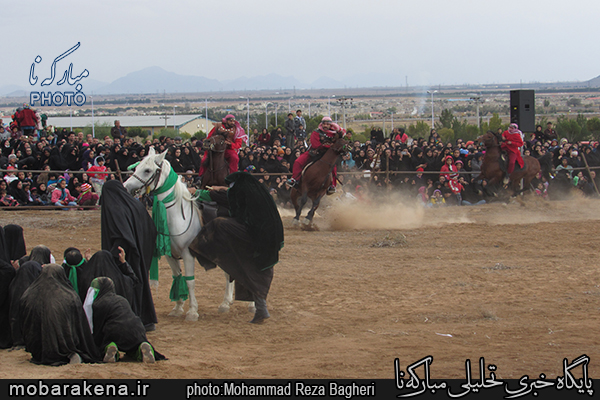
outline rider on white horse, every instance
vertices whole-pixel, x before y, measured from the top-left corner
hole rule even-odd
[[[254,301],[256,310],[252,323],[260,323],[269,317],[266,301],[273,276],[273,267],[278,261],[278,254],[283,245],[283,227],[279,213],[273,199],[264,186],[250,174],[243,172],[237,172],[226,177],[226,182],[232,186],[227,190],[202,190],[199,195],[201,199],[211,200],[228,206],[231,217],[218,217],[207,223],[190,245],[190,251],[205,269],[214,268],[217,264],[236,281],[236,300]]]

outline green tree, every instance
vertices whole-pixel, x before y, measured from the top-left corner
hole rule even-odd
[[[147,135],[146,131],[139,127],[131,127],[127,128],[127,136],[132,138],[137,137],[144,137],[144,139]]]
[[[549,107],[550,105],[550,101],[547,99],[545,99],[543,103],[544,108],[545,107]]]
[[[445,143],[450,142],[454,143],[455,141],[455,134],[454,129],[450,128],[443,127],[437,131],[441,139],[441,141]]]
[[[502,119],[500,118],[498,113],[493,113],[492,117],[490,118],[489,125],[488,129],[494,132],[495,132],[500,128],[504,129],[505,128],[502,123]]]
[[[447,128],[452,128],[452,125],[455,118],[453,115],[452,111],[449,109],[444,109],[441,114],[439,118],[441,122],[434,124],[436,125],[436,129]]]
[[[426,122],[422,121],[417,121],[416,125],[410,125],[406,130],[407,135],[411,137],[412,138],[427,138],[429,137],[430,127]]]
[[[596,140],[600,140],[600,118],[596,117],[594,117],[588,120],[587,119],[586,127],[591,136]]]
[[[556,131],[558,136],[568,138],[569,142],[573,142],[583,140],[581,136],[581,127],[578,123],[576,119],[571,119],[566,116],[562,115],[557,118]]]
[[[582,102],[583,101],[579,98],[571,97],[573,98],[568,99],[566,103],[568,105],[566,106],[576,107],[581,106]]]
[[[103,122],[105,123],[95,123],[94,125],[94,129],[92,129],[92,125],[91,124],[87,126],[83,129],[84,134],[84,138],[88,133],[91,134],[95,134],[95,137],[102,139],[106,136],[110,136],[110,132],[112,127],[108,122]]]
[[[206,138],[207,135],[206,132],[202,131],[203,130],[199,130],[192,135],[192,136],[198,139],[202,139]]]

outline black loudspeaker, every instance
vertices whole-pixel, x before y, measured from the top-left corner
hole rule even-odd
[[[510,122],[518,124],[519,128],[522,132],[535,132],[535,97],[534,90],[510,90]]]

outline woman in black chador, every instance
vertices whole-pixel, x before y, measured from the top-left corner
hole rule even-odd
[[[236,300],[255,302],[256,312],[252,323],[261,323],[270,316],[267,309],[266,301],[273,275],[273,267],[278,261],[279,250],[284,246],[284,231],[280,216],[274,201],[264,186],[251,175],[244,172],[237,172],[226,177],[226,183],[231,185],[227,191],[223,190],[201,191],[199,199],[214,201],[219,205],[227,207],[231,217],[218,217],[205,225],[190,246],[190,251],[204,268],[209,269],[218,265],[235,280],[235,294]]]
[[[37,278],[41,274],[42,268],[41,264],[36,261],[27,261],[18,268],[14,278],[9,287],[9,298],[10,306],[9,313],[11,336],[12,334],[13,347],[23,347],[24,345],[21,329],[20,312],[21,297],[27,289]]]
[[[22,333],[26,349],[32,356],[31,362],[38,364],[53,365],[60,365],[68,363],[93,362],[99,362],[99,356],[79,297],[72,287],[65,274],[63,267],[57,264],[48,264],[43,267],[40,275],[29,287],[21,297],[20,314]]]
[[[101,209],[101,245],[103,250],[108,250],[116,260],[119,256],[120,247],[125,251],[126,260],[131,267],[139,282],[134,287],[132,308],[135,314],[139,316],[148,331],[154,330],[157,319],[149,283],[149,271],[156,239],[156,229],[153,221],[142,203],[129,194],[122,184],[116,180],[111,180],[104,184],[100,201]]]
[[[92,330],[95,343],[102,354],[104,362],[115,362],[119,360],[120,351],[137,360],[152,364],[155,360],[165,360],[164,356],[154,350],[147,339],[144,325],[138,316],[134,314],[127,300],[115,292],[115,287],[112,280],[107,277],[100,277],[92,280],[84,305],[85,311]]]

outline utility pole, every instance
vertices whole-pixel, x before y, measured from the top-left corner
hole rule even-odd
[[[351,98],[343,97],[339,97],[341,98],[337,98],[337,100],[340,104],[342,106],[343,114],[343,128],[346,129],[346,114],[345,109],[347,104],[351,105],[353,99]]]

